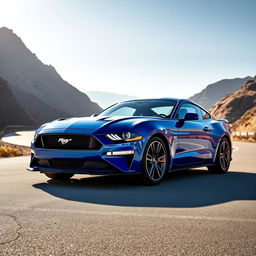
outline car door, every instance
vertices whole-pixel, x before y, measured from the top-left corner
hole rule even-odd
[[[203,120],[202,109],[195,105],[188,102],[184,102],[180,107],[175,118],[176,120],[177,134],[176,132],[178,146],[176,152],[174,164],[178,167],[187,166],[198,165],[202,164],[211,158],[211,154],[209,149],[211,137],[210,130],[207,125],[205,120]],[[186,116],[189,117],[189,116],[196,117],[198,120],[186,120]]]

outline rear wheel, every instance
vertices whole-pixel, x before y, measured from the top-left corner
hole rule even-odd
[[[231,146],[229,141],[225,138],[221,140],[217,154],[216,158],[215,163],[213,166],[209,166],[208,169],[210,172],[217,173],[226,173],[228,170],[230,165],[231,157]]]
[[[168,166],[167,155],[167,151],[166,147],[164,143],[160,138],[156,137],[152,137],[149,141],[145,149],[143,159],[143,168],[142,175],[144,183],[148,185],[155,185],[160,183],[163,179],[167,171]]]
[[[60,173],[46,172],[45,175],[50,178],[56,180],[67,180],[71,178],[74,174],[68,173]]]

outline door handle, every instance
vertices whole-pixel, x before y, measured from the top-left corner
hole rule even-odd
[[[207,132],[211,132],[213,130],[208,127],[204,127],[203,130],[203,131]]]

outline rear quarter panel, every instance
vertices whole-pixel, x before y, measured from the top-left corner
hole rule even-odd
[[[231,147],[232,146],[231,135],[231,128],[229,124],[225,123],[213,119],[210,121],[210,125],[213,130],[212,129],[211,136],[212,138],[210,144],[210,150],[212,151],[213,157],[213,162],[214,164],[218,148],[220,142],[223,137],[226,136],[228,137],[231,143]]]

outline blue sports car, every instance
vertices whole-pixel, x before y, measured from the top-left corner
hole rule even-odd
[[[183,99],[166,98],[162,99],[147,99],[127,101],[113,105],[100,113],[91,117],[77,118],[62,118],[43,125],[37,129],[31,147],[32,153],[29,171],[39,171],[54,179],[68,179],[75,174],[125,174],[138,173],[146,184],[159,184],[164,178],[166,173],[177,170],[206,166],[210,172],[225,173],[229,170],[231,158],[231,151],[230,126],[226,120],[216,120],[204,108],[189,100]]]

